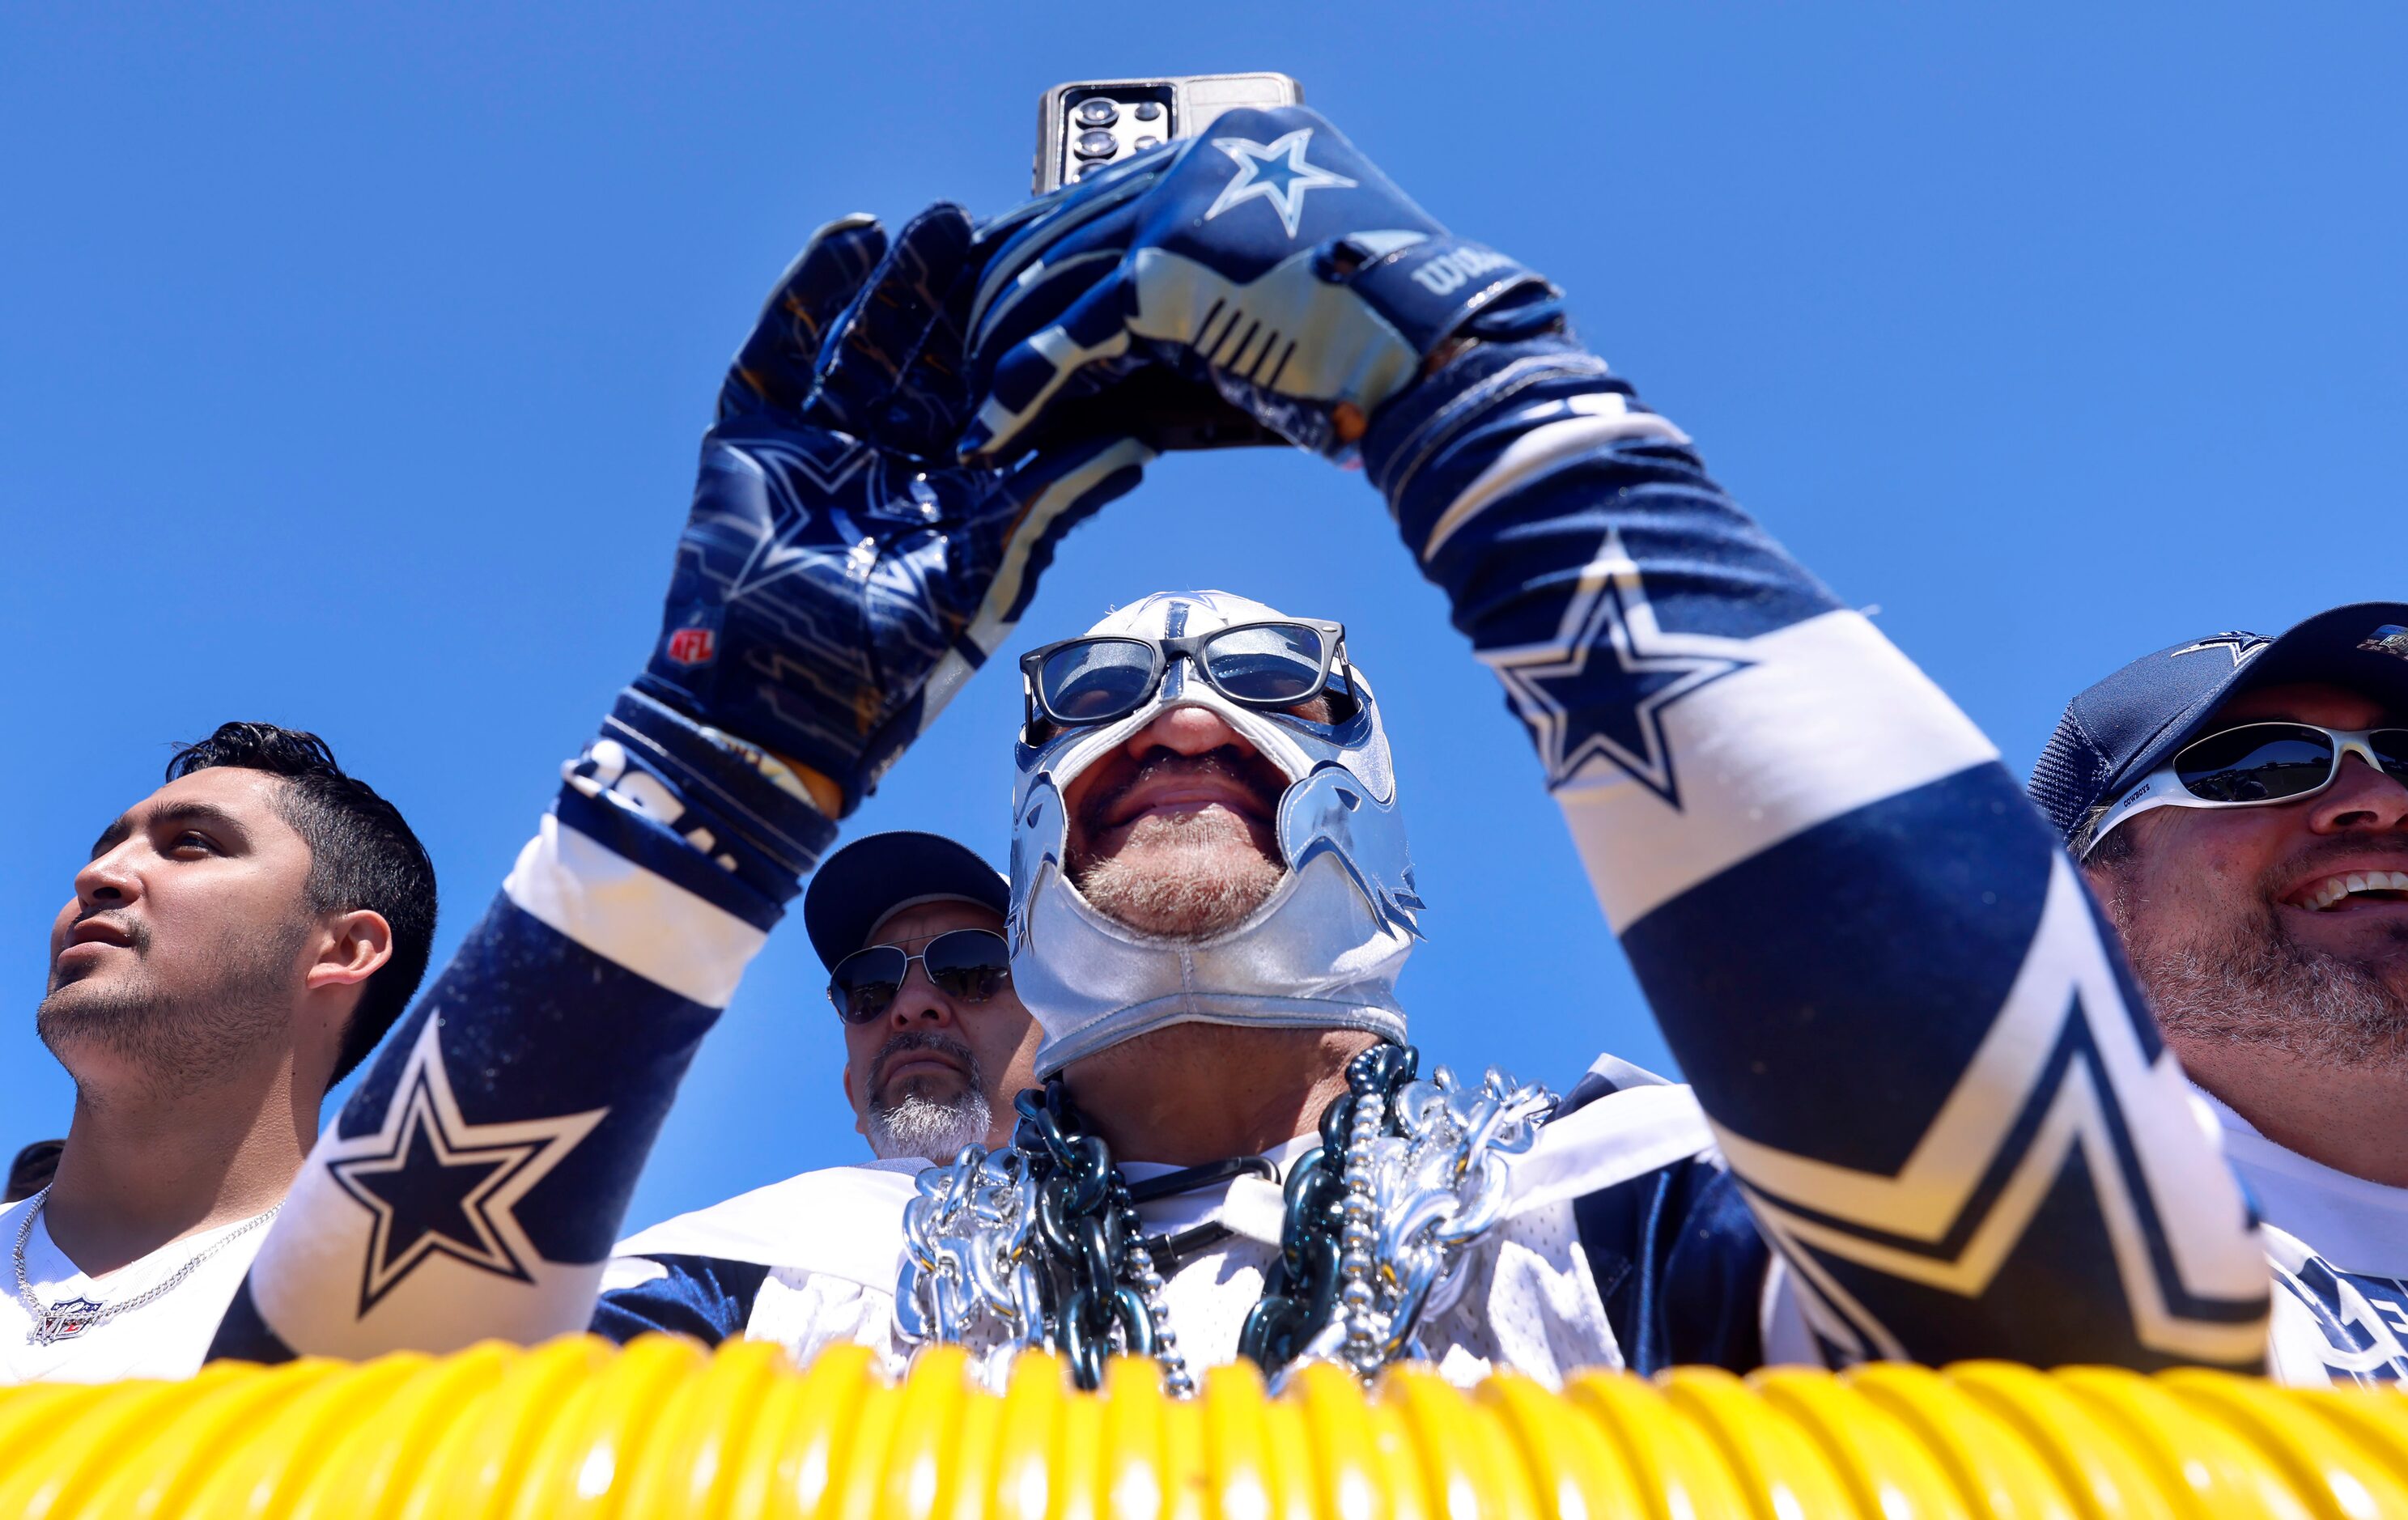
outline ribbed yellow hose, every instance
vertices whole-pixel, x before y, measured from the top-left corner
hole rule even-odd
[[[748,1520],[2408,1520],[2408,1398],[2354,1390],[2286,1391],[2255,1380],[2191,1370],[2151,1378],[2103,1369],[1871,1367],[1842,1375],[1778,1369],[1746,1379],[1686,1369],[1655,1381],[1590,1373],[1557,1394],[1508,1375],[1463,1394],[1426,1371],[1395,1370],[1371,1396],[1333,1368],[1312,1368],[1278,1400],[1245,1366],[1211,1369],[1195,1401],[1170,1401],[1150,1363],[1115,1363],[1100,1395],[1072,1393],[1050,1358],[1025,1358],[999,1397],[969,1387],[958,1351],[932,1351],[903,1384],[887,1384],[860,1348],[839,1348],[799,1371],[766,1344],[733,1344],[711,1355],[672,1338],[648,1338],[618,1352],[595,1340],[266,1369],[219,1364],[189,1383],[0,1389],[0,1520],[194,1516],[328,1520],[633,1520],[698,1516]]]

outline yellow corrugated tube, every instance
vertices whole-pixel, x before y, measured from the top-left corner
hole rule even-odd
[[[2408,1520],[2408,1400],[2385,1391],[2286,1390],[2230,1374],[1963,1365],[1944,1370],[1878,1365],[1841,1375],[1781,1369],[1748,1378],[1688,1369],[1656,1379],[1584,1374],[1558,1394],[1509,1375],[1462,1393],[1424,1371],[1396,1369],[1369,1395],[1335,1368],[1312,1368],[1279,1399],[1244,1366],[1212,1369],[1194,1401],[1168,1400],[1151,1363],[1118,1362],[1100,1394],[1072,1392],[1051,1358],[1025,1357],[999,1396],[971,1388],[958,1351],[935,1349],[902,1384],[882,1381],[860,1348],[838,1348],[798,1371],[768,1344],[734,1343],[714,1354],[659,1336],[616,1351],[596,1340],[269,1369],[219,1363],[188,1383],[0,1389],[0,1520],[197,1516],[438,1520],[697,1516],[769,1520]]]

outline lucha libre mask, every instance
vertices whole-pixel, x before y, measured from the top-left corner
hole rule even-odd
[[[1084,637],[1131,639],[1155,649],[1160,682],[1134,710],[1102,722],[1030,723],[1017,743],[1010,918],[1014,990],[1044,1030],[1036,1066],[1040,1077],[1134,1036],[1182,1021],[1274,1027],[1363,1029],[1401,1041],[1406,1023],[1392,989],[1418,931],[1420,911],[1378,704],[1358,672],[1341,663],[1330,638],[1332,723],[1323,724],[1230,698],[1199,670],[1197,660],[1211,661],[1242,693],[1247,677],[1211,642],[1214,632],[1284,619],[1268,607],[1222,592],[1159,594],[1108,616]],[[1172,707],[1207,708],[1287,777],[1275,822],[1286,872],[1270,896],[1240,923],[1197,940],[1146,935],[1109,917],[1084,897],[1068,875],[1069,820],[1063,798],[1077,778]],[[1191,652],[1161,656],[1164,641],[1188,640]],[[1033,704],[1042,669],[1027,676]],[[1119,654],[1142,662],[1142,653],[1122,644]]]

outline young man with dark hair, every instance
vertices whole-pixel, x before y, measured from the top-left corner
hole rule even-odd
[[[77,1083],[72,1126],[48,1185],[0,1211],[0,1239],[11,1250],[11,1292],[0,1311],[0,1382],[185,1375],[197,1369],[216,1324],[317,1133],[323,1095],[366,1057],[411,997],[427,962],[437,911],[434,868],[395,807],[343,770],[319,737],[264,724],[228,723],[170,760],[165,784],[102,831],[53,926],[49,987],[36,1013],[39,1035]]]

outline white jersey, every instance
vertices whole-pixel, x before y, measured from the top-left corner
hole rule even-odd
[[[831,1343],[866,1343],[899,1372],[908,1354],[893,1330],[904,1209],[926,1163],[902,1160],[807,1173],[644,1231],[624,1242],[605,1275],[601,1329],[616,1335],[662,1328],[776,1341],[802,1363]],[[1553,1386],[1580,1368],[1622,1369],[1631,1364],[1603,1295],[1614,1274],[1600,1274],[1584,1245],[1575,1202],[1623,1182],[1645,1182],[1681,1166],[1714,1164],[1711,1137],[1687,1088],[1659,1083],[1619,1092],[1545,1127],[1534,1151],[1512,1162],[1512,1200],[1502,1222],[1471,1247],[1457,1297],[1428,1311],[1420,1333],[1441,1376],[1465,1386],[1507,1367]],[[1284,1212],[1279,1185],[1249,1176],[1197,1192],[1146,1202],[1138,1211],[1148,1234],[1171,1234],[1212,1222],[1230,1229],[1231,1239],[1184,1257],[1168,1276],[1164,1306],[1185,1357],[1197,1369],[1236,1361],[1244,1320],[1262,1297],[1265,1272],[1277,1254]],[[1308,1136],[1268,1154],[1283,1173],[1318,1140]],[[1133,1162],[1123,1169],[1133,1183],[1168,1172],[1169,1168]]]
[[[255,1228],[226,1243],[171,1290],[145,1305],[113,1315],[107,1310],[146,1293],[251,1221],[242,1220],[179,1239],[96,1280],[84,1273],[51,1241],[46,1217],[36,1216],[24,1249],[25,1280],[35,1298],[47,1309],[69,1305],[102,1317],[67,1338],[40,1345],[35,1339],[36,1318],[17,1285],[13,1265],[0,1286],[0,1384],[40,1380],[91,1383],[127,1378],[180,1379],[195,1373],[265,1231]],[[32,1198],[0,1207],[0,1249],[14,1244]]]
[[[2203,1095],[2221,1126],[2226,1154],[2261,1219],[2274,1282],[2271,1369],[2279,1381],[2302,1386],[2330,1380],[2373,1384],[2408,1380],[2408,1191],[2341,1172],[2269,1140],[2213,1095]]]

